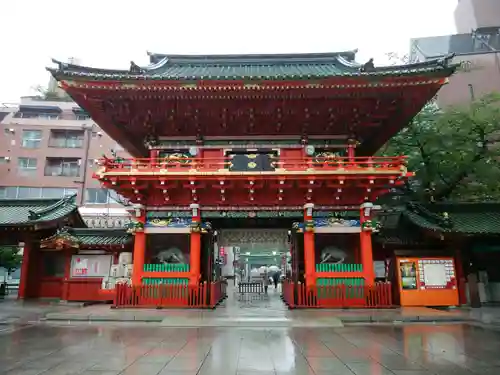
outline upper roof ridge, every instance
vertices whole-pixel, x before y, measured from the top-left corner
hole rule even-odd
[[[164,54],[148,52],[151,64],[156,64],[165,59],[174,64],[194,64],[209,65],[213,64],[230,65],[242,65],[246,64],[265,65],[276,64],[297,63],[301,62],[315,64],[313,63],[330,62],[340,56],[349,61],[354,60],[357,49],[352,51],[311,53],[293,53],[271,54],[207,54],[203,55],[191,54]]]

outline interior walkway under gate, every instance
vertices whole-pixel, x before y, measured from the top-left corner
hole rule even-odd
[[[320,326],[337,327],[343,326],[341,321],[326,311],[296,310],[289,310],[281,298],[281,283],[277,289],[270,285],[267,294],[263,293],[238,293],[238,287],[231,281],[229,281],[227,292],[227,297],[213,312],[210,317],[212,323],[218,326],[269,327],[316,327]]]
[[[232,280],[228,280],[227,297],[216,309],[225,309],[228,315],[232,315],[241,317],[246,315],[251,316],[268,316],[281,317],[285,316],[288,311],[288,307],[284,303],[281,298],[281,283],[276,290],[274,286],[269,286],[267,294],[263,292],[247,292],[241,293],[237,284],[235,285]]]

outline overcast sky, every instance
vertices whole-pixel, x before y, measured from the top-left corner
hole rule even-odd
[[[37,84],[46,85],[49,77],[44,68],[51,65],[51,58],[66,60],[70,57],[77,57],[83,65],[107,68],[128,68],[131,59],[140,65],[147,64],[146,51],[189,54],[210,53],[258,53],[325,52],[359,49],[358,60],[364,62],[373,56],[379,64],[385,63],[385,52],[408,53],[410,38],[454,33],[453,10],[458,0],[421,0],[417,1],[399,0],[231,0],[87,0],[83,1],[59,0],[1,0],[0,8],[0,102],[17,102],[20,96],[32,94],[31,88]]]

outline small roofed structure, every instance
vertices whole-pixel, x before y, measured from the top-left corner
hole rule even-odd
[[[416,202],[410,202],[402,207],[397,207],[381,215],[382,228],[379,234],[374,237],[376,258],[380,261],[385,260],[394,256],[430,258],[448,256],[454,258],[458,292],[461,305],[470,302],[469,295],[468,279],[470,275],[474,275],[479,282],[480,288],[472,288],[481,295],[476,298],[484,302],[500,302],[500,273],[497,268],[500,261],[500,247],[498,243],[500,236],[500,203],[432,203],[424,204]]]
[[[64,226],[85,226],[83,220],[79,214],[76,202],[76,196],[72,195],[61,199],[18,199],[20,200],[4,199],[0,200],[0,231],[15,231],[17,232],[50,230]]]
[[[0,241],[0,245],[19,248],[23,255],[21,270],[21,276],[18,293],[19,298],[49,298],[66,300],[87,301],[106,300],[110,297],[99,294],[103,278],[109,276],[111,266],[117,263],[120,254],[131,250],[131,235],[124,229],[88,229],[78,211],[75,196],[69,196],[61,199],[36,199],[0,200]],[[94,268],[81,275],[75,273],[75,258]]]

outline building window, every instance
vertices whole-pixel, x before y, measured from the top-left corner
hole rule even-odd
[[[14,186],[16,187],[0,187],[0,199],[17,199],[18,189],[18,187]]]
[[[76,116],[76,120],[85,121],[85,120],[89,120],[91,116],[83,114],[79,114],[77,115]]]
[[[36,119],[42,119],[55,120],[59,119],[59,115],[57,114],[51,113],[47,113],[27,112],[16,112],[14,118]]]
[[[38,114],[38,119],[56,120],[59,119],[59,115],[52,114],[48,113],[42,113]]]
[[[65,188],[64,196],[73,196],[78,194],[78,189],[76,188]]]
[[[37,172],[37,159],[35,158],[19,157],[18,160],[18,175],[21,176],[35,176]]]
[[[108,190],[106,189],[92,188],[88,188],[85,192],[85,203],[88,204],[107,204],[109,201],[109,197]]]
[[[78,190],[79,189],[73,188],[51,187],[45,187],[47,188],[42,188],[42,198],[62,199],[63,197],[67,196],[71,196],[77,194]]]
[[[6,156],[0,156],[0,164],[6,164],[10,162],[10,157]]]
[[[62,148],[82,148],[84,140],[84,131],[76,130],[78,131],[72,130],[51,130],[49,142],[49,147]]]
[[[65,190],[64,188],[52,187],[50,188],[43,188],[42,193],[42,197],[45,198],[63,198],[65,194]]]
[[[18,187],[18,190],[17,199],[33,199],[40,198],[41,194],[42,188],[34,187]]]
[[[112,190],[108,190],[109,202],[110,203],[116,203],[123,204],[125,200],[124,197],[117,193],[116,191]]]
[[[40,148],[41,144],[42,136],[42,131],[40,130],[23,130],[22,137],[22,147],[24,148],[28,148],[33,149]]]
[[[80,173],[80,159],[76,158],[47,158],[46,162],[45,171],[45,176],[56,176],[75,177],[79,177]]]
[[[15,187],[0,187],[0,199],[33,199],[40,198],[57,199],[61,199],[66,196],[70,196],[74,195],[78,193],[78,188],[51,187],[43,188],[35,187],[31,187],[17,186]]]

